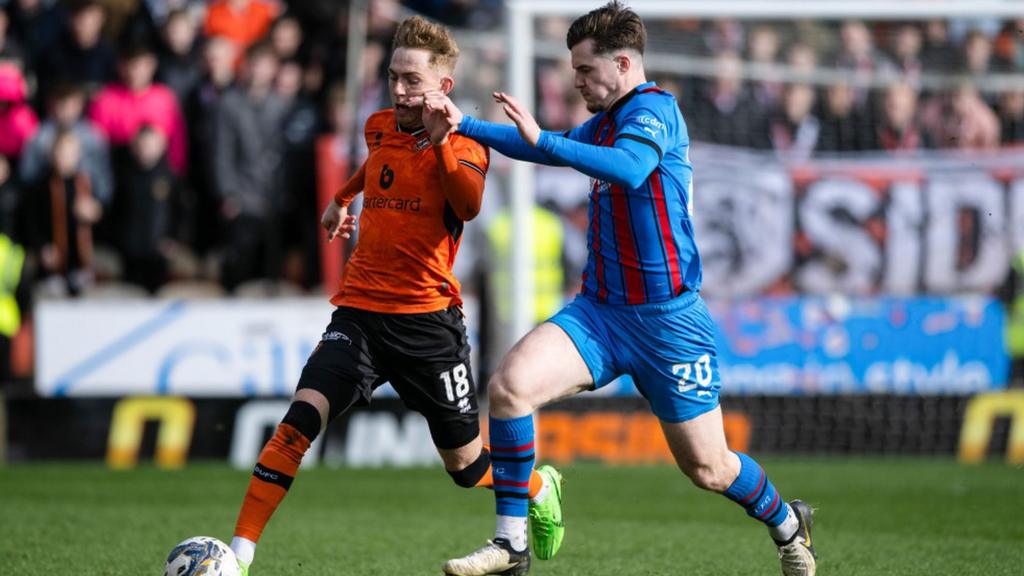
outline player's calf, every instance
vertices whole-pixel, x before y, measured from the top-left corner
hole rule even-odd
[[[231,547],[241,563],[248,567],[254,556],[256,544],[270,518],[289,490],[304,455],[319,433],[321,425],[321,416],[317,408],[305,401],[295,401],[260,454],[252,476],[239,514]]]
[[[479,457],[473,462],[464,468],[456,471],[448,470],[447,471],[457,485],[466,488],[472,488],[490,483],[484,481],[490,475],[491,461],[490,451],[486,447],[481,450]]]

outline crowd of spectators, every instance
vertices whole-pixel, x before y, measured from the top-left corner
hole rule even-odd
[[[156,294],[170,282],[197,280],[218,284],[227,294],[256,279],[280,279],[307,290],[319,285],[317,179],[326,165],[349,171],[365,153],[354,136],[365,117],[388,102],[385,66],[392,29],[406,11],[417,11],[456,27],[475,41],[464,44],[456,96],[478,114],[501,118],[486,95],[503,86],[502,2],[493,0],[370,0],[367,44],[361,64],[365,81],[355,103],[345,99],[347,2],[259,0],[0,0],[0,232],[18,240],[30,253],[24,282],[45,293],[77,295],[108,279],[129,283]],[[750,24],[734,21],[652,21],[650,50],[678,47],[682,62],[707,63],[705,70],[658,71],[654,79],[677,94],[694,140],[798,154],[875,150],[911,151],[929,148],[988,149],[1024,141],[1024,86],[987,90],[994,75],[1016,73],[1024,63],[1024,22],[983,22],[975,26],[954,22],[880,23],[863,22]],[[545,128],[564,129],[588,117],[564,58],[540,58],[537,70],[538,115]],[[567,20],[554,18],[539,22],[538,35],[563,43]],[[576,197],[554,206],[571,223],[580,214]]]

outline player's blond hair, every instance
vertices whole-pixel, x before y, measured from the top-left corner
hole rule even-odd
[[[420,16],[413,16],[401,21],[393,40],[393,48],[406,48],[427,50],[430,54],[430,64],[450,73],[454,70],[459,54],[459,49],[449,29],[444,26],[430,21]]]

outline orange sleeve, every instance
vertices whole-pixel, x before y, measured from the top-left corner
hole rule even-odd
[[[459,219],[465,221],[472,220],[479,212],[481,207],[484,184],[484,169],[468,161],[459,161],[450,141],[433,147],[439,165],[441,185],[444,195]]]
[[[335,193],[334,198],[334,202],[343,207],[347,207],[351,202],[354,197],[364,189],[365,181],[365,162],[355,174],[348,181],[344,186]]]

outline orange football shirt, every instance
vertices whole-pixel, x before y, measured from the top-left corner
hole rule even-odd
[[[461,241],[463,223],[449,204],[441,187],[441,175],[437,158],[425,131],[410,133],[399,131],[392,108],[374,113],[367,121],[364,132],[369,154],[364,166],[363,204],[359,219],[356,248],[346,266],[339,290],[330,301],[335,305],[388,313],[420,313],[438,311],[461,303],[460,284],[451,270]],[[469,138],[455,134],[449,137],[449,143],[460,165],[485,175],[489,164],[489,149]]]

